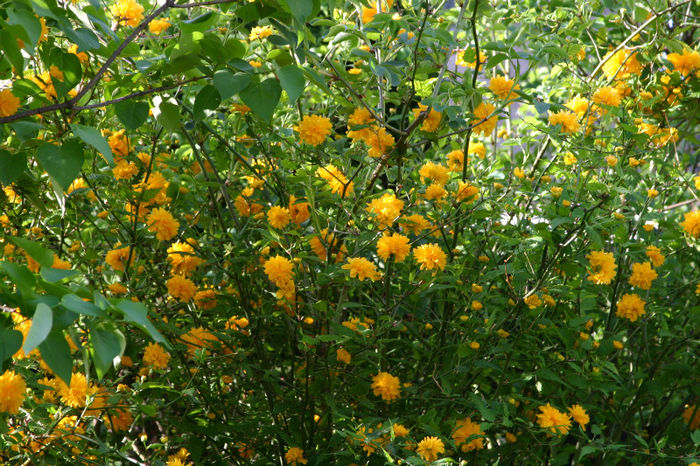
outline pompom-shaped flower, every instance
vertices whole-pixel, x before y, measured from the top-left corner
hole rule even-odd
[[[144,7],[140,5],[134,0],[119,0],[110,7],[110,11],[114,17],[115,23],[122,26],[126,25],[134,27],[138,25],[143,18]]]
[[[171,25],[169,21],[165,19],[153,19],[149,24],[149,31],[155,35],[159,35],[163,32],[167,30]]]
[[[298,132],[300,136],[299,137],[301,143],[305,143],[315,147],[321,144],[331,134],[332,125],[329,118],[316,115],[305,115],[299,125],[294,127],[294,130]]]
[[[392,255],[394,256],[394,261],[398,263],[403,262],[409,253],[410,253],[411,247],[409,243],[409,238],[397,233],[391,235],[385,234],[377,241],[377,255],[385,261]]]
[[[262,40],[273,34],[273,30],[270,26],[264,25],[266,26],[256,26],[252,28],[249,37],[249,41],[252,41],[258,39]]]
[[[439,455],[445,452],[444,443],[439,438],[432,436],[427,436],[418,443],[416,451],[421,458],[426,461],[431,462],[436,461]]]
[[[589,423],[590,419],[584,408],[577,404],[575,404],[569,408],[569,412],[574,421],[580,425],[582,429],[585,429],[585,426]]]
[[[470,436],[475,435],[483,436],[484,434],[479,423],[472,422],[470,418],[467,418],[462,420],[458,420],[455,430],[452,436],[456,446],[461,446],[461,450],[464,452],[483,449],[484,445],[484,438],[477,438],[467,442],[467,440]]]
[[[0,376],[0,412],[3,412],[11,414],[17,414],[25,398],[26,384],[24,378],[20,375],[8,370]]]
[[[193,298],[197,290],[196,285],[189,279],[179,275],[175,275],[165,282],[170,295],[182,302],[187,302]]]
[[[292,280],[294,275],[293,268],[293,263],[288,259],[282,256],[278,255],[267,260],[264,265],[264,270],[270,281],[279,286],[282,286]]]
[[[596,90],[596,91],[593,95],[592,99],[595,103],[608,106],[614,107],[618,107],[620,104],[622,99],[622,95],[618,89],[610,86],[605,86]]]
[[[547,403],[547,405],[538,407],[541,413],[537,415],[537,421],[540,427],[548,429],[551,432],[555,434],[567,434],[571,426],[571,420],[569,415],[561,412]]]
[[[659,267],[663,265],[665,261],[665,256],[661,252],[659,248],[655,246],[649,246],[646,250],[646,256],[650,258],[652,263],[654,267]]]
[[[688,405],[685,409],[682,415],[683,420],[686,422],[691,430],[697,430],[700,426],[700,407],[693,405]]]
[[[307,464],[308,460],[304,458],[304,451],[297,447],[290,447],[285,454],[285,459],[287,463],[291,466],[295,466],[298,464]]]
[[[157,369],[165,369],[167,366],[170,358],[170,354],[166,351],[157,343],[150,342],[146,347],[144,353],[143,359],[144,363]]]
[[[393,224],[395,220],[399,217],[405,203],[399,199],[392,193],[386,193],[381,197],[373,200],[367,204],[366,211],[375,215],[374,219],[379,225],[381,229],[385,228]]]
[[[559,112],[553,113],[550,112],[549,119],[549,123],[554,126],[558,125],[562,125],[562,133],[575,133],[579,131],[580,127],[577,114],[566,110],[560,110]]]
[[[451,172],[461,172],[463,168],[464,160],[464,152],[461,150],[453,150],[447,154],[448,166]]]
[[[700,53],[685,48],[681,54],[675,53],[668,54],[668,61],[672,63],[674,67],[681,75],[685,76],[687,75],[696,69],[700,69]]]
[[[514,81],[505,77],[505,76],[498,75],[491,79],[489,83],[489,88],[498,98],[503,99],[512,99],[518,95],[512,92],[520,88],[518,84],[514,86]]]
[[[20,106],[20,99],[15,96],[9,89],[4,89],[0,91],[0,117],[7,117],[15,114]]]
[[[633,293],[634,294],[624,294],[621,299],[617,302],[616,311],[616,315],[634,322],[642,315],[646,313],[644,307],[646,303],[638,295]]]
[[[391,401],[400,397],[400,381],[398,377],[393,376],[389,373],[380,371],[377,375],[373,376],[373,382],[371,386],[373,390],[374,395],[379,396],[385,401]]]
[[[120,179],[128,180],[137,174],[139,170],[136,164],[125,160],[120,160],[112,169],[113,176],[117,180],[122,180]]]
[[[700,238],[700,211],[696,210],[694,211],[685,213],[684,220],[681,224],[685,231],[691,236],[695,238]]]
[[[308,208],[309,208],[309,202],[298,202],[299,200],[295,196],[291,195],[289,199],[289,204],[288,208],[292,221],[298,225],[299,225],[309,219],[310,215]]]
[[[128,246],[121,248],[115,249],[108,251],[106,255],[105,260],[114,270],[121,271],[125,270],[126,263],[129,259],[129,252],[130,248]],[[133,263],[135,259],[135,252],[131,255],[130,263]]]
[[[201,327],[197,327],[192,329],[179,338],[187,345],[189,357],[192,357],[197,350],[202,349],[208,350],[214,347],[219,341],[217,337],[207,330]]]
[[[387,153],[393,146],[395,142],[394,137],[383,128],[379,128],[376,126],[370,129],[364,141],[369,146],[368,155],[375,158],[380,157]]]
[[[623,79],[627,77],[632,73],[637,74],[642,70],[642,66],[637,59],[637,53],[633,53],[629,50],[621,49],[610,56],[611,52],[608,53],[604,58],[606,61],[602,68],[603,72],[608,80],[610,80],[614,77],[618,79]]]
[[[323,229],[319,235],[312,237],[309,241],[310,246],[318,258],[324,261],[328,260],[328,251],[327,247],[331,250],[331,254],[336,256],[335,262],[342,262],[344,253],[348,253],[344,244],[340,245],[339,249],[340,240],[335,238],[334,234],[328,232],[328,229]]]
[[[459,181],[457,192],[455,194],[455,198],[460,202],[465,202],[468,204],[470,204],[479,198],[479,188],[472,185],[468,182]]]
[[[408,231],[416,235],[420,234],[424,230],[430,229],[432,224],[422,216],[418,214],[415,214],[401,218],[399,222],[403,230]]]
[[[62,382],[59,389],[59,394],[62,402],[66,404],[67,406],[75,408],[85,407],[86,406],[88,391],[88,383],[84,374],[80,373],[72,373],[69,386]]]
[[[381,275],[377,272],[375,264],[365,258],[359,258],[349,258],[346,264],[342,266],[342,269],[348,270],[351,278],[357,278],[362,281],[368,278],[373,281],[376,281]]]
[[[445,185],[449,179],[449,175],[448,170],[444,165],[438,164],[428,161],[420,168],[419,173],[422,182],[428,179],[440,185]]]
[[[347,178],[338,168],[331,164],[324,167],[319,167],[316,171],[316,175],[327,181],[332,192],[339,194],[344,197],[353,193],[354,187],[354,182],[349,182]]]
[[[171,273],[174,275],[182,275],[187,277],[193,273],[199,265],[205,262],[203,258],[197,257],[193,246],[197,246],[197,242],[192,238],[188,238],[185,243],[178,241],[172,244],[167,250],[167,259],[171,265]]]
[[[423,121],[421,128],[423,131],[430,132],[435,132],[439,126],[441,121],[442,114],[432,108],[428,114]],[[426,105],[418,103],[418,108],[413,110],[414,118],[418,118],[421,113],[428,109]]]
[[[348,351],[343,348],[338,348],[336,352],[336,358],[337,360],[342,362],[347,365],[348,364],[350,364],[351,360],[351,355]]]
[[[288,225],[292,220],[290,212],[287,208],[279,206],[272,206],[268,211],[267,216],[268,222],[272,227],[277,229],[281,229]]]
[[[169,240],[176,236],[179,228],[179,222],[175,220],[173,216],[166,210],[162,208],[156,208],[147,216],[146,223],[149,227],[148,230],[155,233],[158,240],[163,241]]]
[[[437,201],[441,201],[447,194],[447,192],[443,186],[437,183],[433,183],[426,188],[424,196],[427,200]]]
[[[420,270],[443,270],[445,267],[447,256],[445,252],[435,243],[425,244],[418,247],[413,250],[413,254],[416,260],[420,265]]]
[[[617,265],[615,263],[613,254],[608,252],[600,251],[593,251],[585,257],[588,259],[593,272],[589,275],[588,280],[593,282],[598,285],[603,284],[609,285],[614,277],[615,278]]]
[[[658,277],[657,272],[652,269],[650,262],[646,262],[642,263],[636,263],[632,264],[632,274],[629,279],[630,285],[646,290],[648,290],[651,286],[652,281]]]
[[[498,115],[489,116],[494,112],[495,108],[493,104],[482,102],[474,109],[475,118],[469,124],[474,126],[473,131],[474,134],[481,134],[487,136],[492,133],[498,121]]]

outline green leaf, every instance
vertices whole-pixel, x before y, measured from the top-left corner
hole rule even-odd
[[[204,115],[204,110],[209,109],[209,110],[217,108],[221,102],[221,98],[217,88],[211,85],[208,85],[201,89],[195,98],[193,110],[195,120],[200,120]]]
[[[96,325],[89,325],[90,333],[89,332],[90,351],[96,370],[98,377],[100,380],[109,369],[115,357],[121,356],[125,348],[125,337],[119,330],[115,329],[110,330],[101,328]]]
[[[69,187],[80,171],[84,160],[84,155],[81,145],[76,141],[70,140],[59,146],[49,143],[42,144],[38,149],[37,154],[37,158],[45,171],[65,190]]]
[[[284,0],[287,5],[292,13],[300,22],[304,23],[306,19],[310,16],[313,10],[313,2],[309,0]]]
[[[23,154],[13,154],[0,148],[0,184],[8,185],[15,181],[27,167],[26,156]]]
[[[107,141],[100,133],[97,129],[79,124],[70,124],[71,129],[73,130],[74,134],[86,143],[93,147],[101,153],[109,164],[114,164],[111,148]]]
[[[35,275],[24,266],[20,266],[9,262],[0,262],[0,266],[5,272],[25,299],[34,296],[35,294],[34,290],[36,285]]]
[[[21,10],[7,9],[8,24],[19,25],[27,32],[27,39],[31,42],[32,46],[36,45],[42,30],[41,24],[38,18],[27,10]]]
[[[64,52],[59,49],[54,49],[51,54],[50,63],[63,72],[63,79],[61,80],[52,76],[51,79],[59,99],[67,95],[69,91],[80,83],[82,76],[82,67],[78,58],[75,54]]]
[[[213,77],[213,82],[221,97],[221,99],[226,99],[242,91],[247,88],[251,81],[250,75],[245,73],[238,73],[234,74],[227,70],[218,70]]]
[[[113,105],[116,115],[124,127],[129,130],[133,130],[137,129],[145,122],[148,117],[149,111],[149,107],[148,103],[139,101],[127,100]]]
[[[29,121],[16,121],[11,123],[10,122],[10,127],[14,130],[18,138],[23,142],[36,137],[39,130],[45,128],[41,124]]]
[[[36,261],[43,267],[51,267],[53,264],[53,252],[36,242],[24,238],[16,237],[9,237],[8,239],[16,245],[25,251]]]
[[[21,348],[23,337],[21,332],[8,328],[2,328],[0,331],[0,364],[1,364],[8,360]]]
[[[252,84],[239,94],[244,103],[256,114],[269,123],[281,96],[281,88],[277,80],[273,78],[269,78],[259,84]]]
[[[70,40],[78,46],[77,52],[80,52],[98,49],[100,45],[98,38],[93,32],[88,29],[84,28],[75,29],[68,27],[66,28],[61,28],[62,30]]]
[[[178,106],[168,102],[161,102],[156,111],[154,109],[154,115],[159,123],[168,131],[172,133],[180,128],[180,118]]]
[[[74,294],[65,294],[61,300],[61,305],[73,312],[80,314],[88,315],[96,317],[103,317],[107,314],[101,309],[91,302],[85,301],[76,295]]]
[[[303,93],[305,86],[305,80],[303,71],[295,65],[287,65],[279,70],[278,75],[282,87],[288,94],[290,103],[294,103]]]
[[[157,342],[161,343],[170,349],[170,344],[147,318],[147,308],[141,303],[128,300],[120,300],[117,305],[117,308],[125,315],[125,320],[134,324],[140,327],[145,331]]]
[[[44,303],[39,303],[36,308],[32,321],[31,327],[24,342],[23,349],[26,354],[27,354],[40,345],[47,337],[51,330],[53,322],[53,312],[51,308]]]
[[[7,30],[2,30],[0,33],[0,44],[5,57],[11,66],[13,66],[20,76],[23,77],[24,60],[16,40],[16,37]]]
[[[43,359],[52,371],[69,386],[72,374],[73,361],[70,354],[70,348],[64,336],[63,332],[59,330],[55,330],[49,334],[45,340],[39,346],[40,353]]]

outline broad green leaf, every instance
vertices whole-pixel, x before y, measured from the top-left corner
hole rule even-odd
[[[201,119],[204,115],[204,110],[208,109],[210,110],[218,107],[222,100],[217,89],[213,85],[208,85],[201,89],[195,98],[193,110],[195,120]]]
[[[303,71],[295,65],[287,65],[279,70],[278,75],[282,87],[288,94],[290,103],[294,103],[303,93],[305,86],[305,80]]]
[[[87,126],[76,124],[70,124],[70,126],[76,136],[100,152],[104,157],[108,163],[113,164],[114,162],[110,145],[97,129]]]
[[[273,78],[269,78],[259,84],[252,84],[239,94],[244,103],[256,114],[269,123],[281,96],[281,88],[277,80]]]
[[[13,154],[0,148],[0,184],[8,185],[15,181],[27,167],[26,157],[23,153]]]
[[[9,237],[8,239],[16,245],[25,251],[37,262],[43,267],[51,267],[53,264],[53,252],[39,243],[24,238],[16,237]]]
[[[45,143],[38,147],[37,158],[40,163],[46,172],[65,190],[70,186],[81,170],[84,159],[84,155],[81,145],[76,141],[70,140],[60,146],[49,143]]]
[[[32,46],[36,45],[42,30],[41,24],[38,18],[27,10],[18,9],[16,10],[11,8],[7,10],[8,24],[19,25],[26,31],[27,39],[31,42]]]
[[[9,64],[19,73],[20,77],[23,77],[24,61],[23,57],[16,40],[16,37],[7,30],[2,30],[0,33],[0,44],[4,53],[4,57],[8,60]]]
[[[45,281],[52,283],[56,283],[65,279],[70,278],[74,278],[82,275],[80,271],[71,269],[67,270],[62,269],[48,268],[43,267],[40,271],[40,275]]]
[[[245,73],[238,73],[234,74],[227,70],[218,70],[213,77],[213,83],[222,99],[226,99],[242,91],[247,88],[251,81],[250,75]]]
[[[62,331],[56,330],[49,334],[43,342],[39,346],[40,353],[42,358],[53,372],[69,386],[72,374],[73,360],[70,354],[70,348]]]
[[[39,130],[45,128],[41,124],[29,121],[16,121],[11,123],[10,122],[10,127],[14,130],[20,140],[23,142],[36,137]]]
[[[180,128],[180,118],[178,106],[168,102],[161,102],[158,108],[158,112],[154,111],[156,119],[166,130],[172,133]]]
[[[85,28],[72,29],[74,28],[62,28],[62,30],[72,42],[79,46],[78,47],[77,52],[82,52],[96,49],[100,47],[100,44],[98,39],[93,32]]]
[[[118,309],[123,312],[126,321],[133,323],[140,327],[150,335],[155,341],[160,343],[169,348],[170,344],[160,333],[150,321],[147,316],[147,308],[142,303],[125,300],[120,300],[117,305]]]
[[[32,321],[31,327],[24,342],[23,349],[26,354],[27,354],[40,345],[46,338],[50,332],[53,324],[53,310],[47,305],[43,303],[39,303],[36,308]]]
[[[0,268],[2,268],[14,284],[25,299],[29,298],[35,295],[36,280],[34,275],[27,267],[8,262],[0,262]]]
[[[90,351],[96,370],[99,379],[101,379],[109,369],[115,357],[120,356],[123,352],[125,348],[125,339],[123,334],[116,329],[111,330],[102,328],[96,325],[89,325],[90,333],[89,332]]]
[[[85,301],[76,295],[74,294],[65,294],[61,300],[61,305],[71,311],[76,313],[98,317],[102,317],[106,315],[104,311],[91,302]]]
[[[284,0],[287,5],[292,13],[299,21],[303,23],[311,14],[313,10],[313,2],[309,0]]]
[[[147,120],[149,112],[149,107],[148,103],[139,101],[127,100],[113,105],[116,115],[125,128],[129,130],[133,130],[137,129]]]
[[[23,339],[22,333],[16,330],[9,328],[2,328],[0,331],[0,364],[1,364],[8,360],[21,348]]]
[[[59,100],[67,95],[69,91],[75,87],[80,83],[82,76],[82,66],[78,58],[75,54],[64,52],[59,49],[53,49],[49,59],[52,66],[56,66],[63,74],[63,78],[59,79],[54,76],[50,77]]]

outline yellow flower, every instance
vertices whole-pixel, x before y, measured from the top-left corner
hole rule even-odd
[[[410,252],[411,248],[408,237],[396,233],[392,235],[385,234],[377,241],[377,255],[384,260],[387,261],[392,254],[394,257],[394,261],[398,263],[403,262]]]
[[[328,182],[331,192],[341,194],[342,197],[352,194],[354,190],[354,182],[349,182],[347,178],[338,168],[331,164],[319,168],[315,171],[317,175]]]
[[[309,219],[310,215],[309,210],[309,202],[297,202],[299,199],[292,195],[290,195],[288,207],[292,221],[298,225],[299,225]]]
[[[365,24],[371,22],[374,17],[377,13],[376,1],[373,0],[372,7],[362,7],[362,23]],[[393,4],[393,0],[388,0],[384,1],[381,1],[380,6],[380,12],[387,12],[387,7],[390,8]]]
[[[498,335],[502,338],[506,338],[510,336],[510,333],[506,331],[503,329],[499,329],[497,332]]]
[[[304,458],[304,452],[302,449],[295,447],[290,447],[285,454],[285,459],[287,463],[291,466],[295,466],[298,464],[307,464],[308,460]]]
[[[155,35],[159,35],[163,32],[167,30],[171,25],[169,21],[165,19],[153,19],[149,24],[149,31]]]
[[[469,344],[470,348],[474,350],[478,350],[480,348],[480,344],[478,342],[474,341]]]
[[[416,451],[421,458],[426,461],[431,462],[437,460],[439,454],[445,453],[444,443],[438,438],[433,436],[427,436],[418,443]]]
[[[262,67],[262,62],[254,60],[250,60],[248,63],[253,67],[255,68],[259,68]],[[295,129],[297,129],[296,126]],[[313,144],[316,145],[318,144]]]
[[[393,424],[392,428],[394,433],[394,436],[397,438],[407,437],[409,434],[409,429],[408,429],[404,426],[400,424]]]
[[[563,191],[563,188],[556,186],[555,186],[550,189],[550,193],[551,192],[553,198],[558,199],[561,195]]]
[[[338,348],[336,351],[336,358],[337,360],[342,362],[347,365],[348,364],[350,364],[351,360],[351,355],[348,351],[343,348]]]
[[[179,275],[175,275],[166,281],[166,286],[170,295],[182,302],[186,302],[193,298],[196,292],[196,285],[189,279]]]
[[[114,283],[107,286],[107,287],[113,295],[122,295],[127,293],[128,291],[127,287],[120,283]]]
[[[643,263],[636,263],[632,264],[632,273],[629,279],[630,285],[646,290],[650,288],[652,281],[658,277],[657,272],[652,269],[650,262],[645,262]]]
[[[420,265],[420,270],[443,270],[445,267],[447,256],[445,252],[435,243],[421,245],[414,249],[413,253],[416,260]]]
[[[392,193],[385,193],[381,198],[374,199],[367,204],[366,211],[374,215],[373,220],[379,224],[380,229],[383,229],[393,224],[395,220],[399,217],[405,203],[399,199]]]
[[[498,75],[490,79],[489,88],[498,98],[503,99],[512,99],[518,96],[513,91],[520,89],[520,85],[514,85],[514,81],[505,77],[505,76]]]
[[[470,418],[460,420],[457,420],[457,424],[453,433],[452,436],[456,446],[461,446],[461,451],[466,452],[483,449],[484,445],[484,438],[477,438],[467,442],[468,438],[473,435],[484,436],[484,434],[479,423],[472,422]]]
[[[637,74],[642,70],[642,66],[637,59],[637,52],[633,53],[628,50],[622,49],[612,54],[612,50],[603,58],[607,60],[602,69],[607,79],[610,80],[614,77],[618,79],[623,79],[627,77],[632,73]]]
[[[526,175],[522,168],[518,167],[516,167],[513,171],[513,173],[516,177],[520,179],[524,179]]]
[[[696,69],[700,68],[700,54],[696,51],[692,51],[686,48],[684,49],[682,54],[674,53],[668,54],[668,61],[672,63],[674,67],[681,75],[685,76],[687,75]]]
[[[622,98],[622,96],[619,90],[613,87],[609,86],[605,86],[596,90],[592,98],[595,103],[608,106],[616,107],[620,105]]]
[[[24,378],[20,375],[8,370],[0,376],[0,412],[4,412],[10,414],[18,414],[20,406],[22,405],[26,396],[26,384]]]
[[[395,142],[394,137],[383,128],[378,128],[376,125],[371,128],[369,128],[364,140],[365,143],[369,146],[368,155],[375,158],[383,155],[388,152],[388,150],[392,148]]]
[[[171,273],[174,275],[182,275],[186,277],[196,270],[198,266],[205,262],[203,259],[196,256],[193,246],[197,246],[197,242],[192,238],[188,238],[185,243],[178,241],[172,244],[167,250],[167,259],[171,266]]]
[[[498,121],[498,115],[489,116],[494,112],[496,106],[482,101],[474,110],[475,118],[470,121],[470,125],[474,126],[473,131],[474,134],[481,134],[487,136],[492,133]]]
[[[617,349],[619,350],[623,348],[624,347],[623,343],[617,340],[614,340],[613,342],[613,346]]]
[[[649,198],[653,198],[657,197],[659,193],[658,190],[652,188],[647,190],[647,194]]]
[[[207,353],[219,340],[217,337],[202,327],[196,327],[184,334],[179,338],[187,345],[189,357],[193,357],[195,352],[200,349],[205,349]]]
[[[590,419],[584,408],[577,404],[575,404],[569,408],[569,412],[574,421],[580,425],[582,429],[585,429],[585,425],[589,423]]]
[[[541,413],[537,415],[537,421],[540,427],[548,429],[551,432],[555,434],[567,434],[571,425],[571,420],[569,415],[561,412],[547,403],[547,406],[540,406],[539,409]]]
[[[114,178],[118,180],[122,179],[127,180],[138,174],[139,170],[136,164],[125,160],[120,160],[115,166],[112,170]]]
[[[609,285],[614,277],[615,278],[617,265],[615,263],[613,254],[608,252],[600,251],[593,251],[585,257],[588,259],[593,272],[587,279],[598,285],[603,284]]]
[[[362,281],[367,278],[375,282],[381,275],[377,272],[375,264],[364,258],[349,258],[346,264],[342,266],[342,269],[348,270],[351,278],[357,278]]]
[[[0,117],[7,117],[15,114],[20,106],[20,100],[8,89],[4,89],[0,91]]]
[[[333,126],[328,118],[316,115],[305,115],[298,126],[294,126],[294,130],[298,132],[300,136],[299,137],[301,143],[305,143],[315,147],[321,144],[330,134]]]
[[[106,254],[105,261],[115,270],[120,271],[124,271],[126,263],[129,257],[129,247],[122,248],[111,250]],[[132,253],[130,264],[133,264],[135,257],[135,253]]]
[[[377,375],[373,376],[373,382],[371,386],[373,390],[374,395],[379,396],[385,401],[391,401],[400,397],[400,379],[386,372],[379,372]]]
[[[457,53],[455,64],[460,67],[468,67],[474,69],[476,66],[476,59],[472,62],[466,62],[464,56],[466,50],[458,50]],[[487,57],[485,54],[480,51],[479,54],[479,58],[480,70],[486,61]]]
[[[427,200],[432,200],[439,201],[448,194],[442,185],[434,183],[429,186],[426,189],[424,196]]]
[[[425,182],[425,179],[429,179],[440,185],[446,184],[449,179],[448,171],[446,167],[440,164],[436,164],[432,162],[428,161],[420,168],[419,173],[422,182]]]
[[[315,236],[309,240],[310,246],[318,258],[324,261],[328,260],[328,251],[327,246],[331,249],[332,254],[336,254],[335,262],[341,262],[343,259],[343,254],[347,252],[345,245],[341,245],[339,251],[338,247],[340,240],[335,238],[335,235],[328,233],[328,229],[323,229],[319,236]]]
[[[640,297],[636,294],[624,294],[620,300],[617,303],[616,315],[634,322],[642,315],[645,314],[644,305],[645,307],[646,302],[640,299]]]
[[[217,304],[217,296],[216,292],[212,289],[205,289],[196,292],[194,296],[195,305],[200,308],[205,310],[209,310],[214,308]]]
[[[532,294],[530,295],[524,299],[525,304],[528,305],[529,309],[534,309],[541,306],[543,302],[536,294]]]
[[[269,209],[267,215],[268,223],[274,228],[281,229],[288,225],[292,221],[291,215],[289,209],[279,206],[274,206]]]
[[[146,347],[144,353],[143,359],[144,363],[157,369],[165,369],[167,366],[170,358],[170,354],[166,351],[157,343],[149,343]]]
[[[89,387],[85,375],[81,373],[72,373],[69,386],[62,382],[59,389],[59,394],[62,402],[66,404],[67,406],[75,408],[85,407]]]
[[[128,138],[125,133],[125,130],[121,130],[111,134],[108,139],[108,142],[113,152],[117,156],[124,156],[128,155],[130,148],[130,142]]]
[[[566,110],[560,110],[559,112],[553,113],[550,112],[548,120],[550,124],[554,126],[558,125],[562,125],[562,133],[577,133],[580,129],[579,118],[576,113],[571,112]]]
[[[273,29],[269,26],[256,26],[252,28],[249,37],[249,41],[252,41],[258,39],[262,40],[273,34]]]
[[[135,28],[143,18],[143,14],[144,8],[134,0],[119,0],[110,7],[110,11],[114,17],[115,23],[121,26],[127,25]]]
[[[610,168],[615,167],[618,161],[617,157],[610,155],[605,158],[606,162]]]
[[[177,233],[179,226],[179,224],[169,212],[162,208],[156,208],[148,215],[146,223],[149,227],[148,230],[155,233],[158,240],[165,241],[172,239]]]
[[[447,153],[448,164],[450,171],[457,172],[461,173],[463,169],[464,159],[464,152],[460,150],[455,150]]]
[[[564,161],[565,165],[572,165],[576,164],[578,160],[577,159],[574,154],[570,152],[566,152],[564,155]]]
[[[435,132],[440,125],[441,119],[442,114],[431,108],[429,113],[424,120],[421,129],[427,132]],[[418,118],[419,114],[427,110],[427,106],[419,103],[417,108],[413,110],[414,118]]]
[[[691,430],[696,430],[700,425],[700,408],[695,405],[691,405],[686,407],[682,415],[682,417],[687,424]]]
[[[279,255],[278,255],[267,260],[264,265],[264,270],[270,281],[281,287],[282,286],[292,280],[294,275],[293,268],[293,263],[288,259]]]
[[[700,238],[700,211],[696,210],[694,211],[685,213],[684,220],[681,224],[685,231],[691,236],[695,238]]]
[[[353,112],[348,119],[348,130],[347,134],[354,142],[360,140],[365,141],[367,140],[372,129],[369,127],[354,129],[359,126],[369,126],[375,121],[368,109],[364,107],[357,107]]]
[[[467,205],[475,201],[479,198],[479,188],[472,185],[468,182],[459,181],[457,192],[455,193],[455,197],[459,202],[466,201]]]
[[[431,227],[430,223],[422,216],[418,214],[414,214],[409,216],[404,217],[399,220],[402,229],[410,232],[416,235],[420,234],[424,230],[430,229]]]

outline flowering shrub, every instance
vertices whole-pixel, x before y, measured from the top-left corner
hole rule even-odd
[[[32,1],[19,0],[0,10],[0,162],[2,246],[0,278],[0,462],[11,464],[354,464],[471,462],[475,464],[696,464],[700,459],[700,318],[698,125],[700,59],[696,1],[549,2],[301,0]]]

